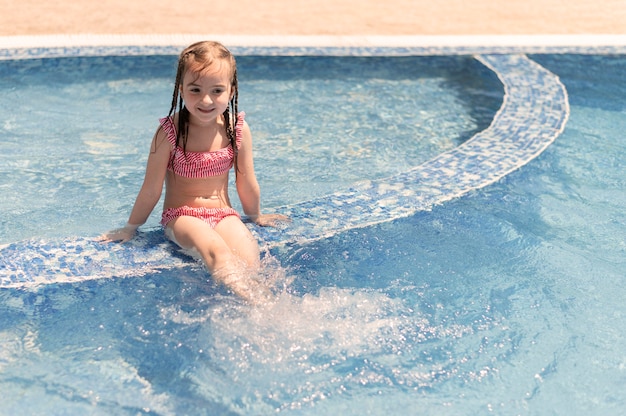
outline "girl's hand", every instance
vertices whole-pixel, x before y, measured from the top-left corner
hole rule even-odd
[[[280,214],[261,214],[255,217],[250,219],[259,226],[264,226],[276,227],[279,223],[283,222],[291,222],[290,218],[284,215]]]
[[[98,241],[105,242],[114,242],[118,241],[122,243],[126,242],[132,239],[134,236],[139,225],[131,224],[127,224],[122,228],[112,230],[104,234],[98,238]]]

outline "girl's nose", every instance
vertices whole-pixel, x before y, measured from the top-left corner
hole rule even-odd
[[[207,103],[212,103],[212,100],[209,94],[207,94],[202,98],[202,102]]]

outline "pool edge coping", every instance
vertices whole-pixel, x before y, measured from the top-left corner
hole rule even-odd
[[[626,35],[414,35],[405,36],[365,35],[338,36],[332,35],[312,35],[292,36],[266,35],[170,34],[137,35],[129,34],[57,34],[43,35],[0,36],[0,60],[71,56],[157,54],[173,54],[189,44],[202,39],[212,39],[220,41],[229,47],[238,49],[236,54],[301,54],[378,55],[382,54],[401,55],[409,54],[428,55],[451,54],[476,54],[563,53],[604,54],[626,54]]]

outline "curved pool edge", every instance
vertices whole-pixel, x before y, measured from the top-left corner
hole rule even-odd
[[[557,76],[524,55],[480,55],[475,58],[495,72],[504,87],[503,103],[488,128],[478,133],[461,145],[434,158],[406,172],[390,177],[359,184],[345,191],[303,202],[277,208],[276,211],[291,217],[294,222],[282,228],[254,228],[254,233],[271,248],[292,243],[300,244],[321,239],[355,228],[361,228],[406,217],[492,184],[531,161],[544,151],[562,132],[569,116],[569,103],[566,89]]]

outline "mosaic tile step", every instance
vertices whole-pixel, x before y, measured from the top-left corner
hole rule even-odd
[[[563,130],[569,115],[569,105],[566,91],[558,77],[523,55],[481,55],[476,58],[496,73],[503,84],[505,92],[502,106],[495,116],[490,126],[456,148],[441,154],[431,160],[404,173],[384,179],[361,183],[348,190],[312,200],[278,208],[277,212],[287,215],[293,219],[293,223],[281,228],[255,228],[258,237],[270,247],[316,240],[350,229],[367,226],[408,216],[491,184],[534,159],[550,145]]]

